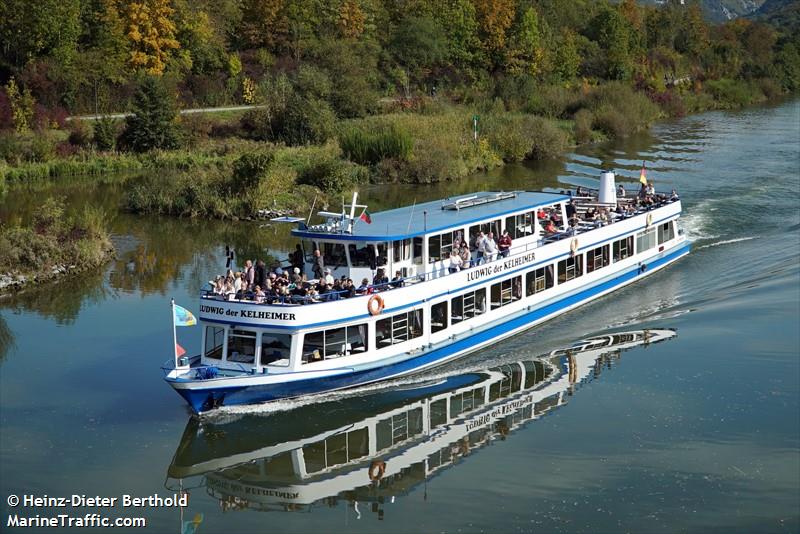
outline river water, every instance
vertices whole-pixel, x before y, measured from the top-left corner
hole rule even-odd
[[[146,517],[149,532],[181,532],[182,522],[196,520],[198,532],[517,532],[701,531],[798,532],[800,523],[800,100],[734,113],[713,112],[658,124],[648,133],[606,145],[583,148],[559,161],[533,166],[513,166],[461,182],[424,187],[369,187],[361,192],[372,210],[482,189],[557,189],[571,185],[593,186],[601,168],[613,168],[634,187],[643,160],[658,189],[677,188],[684,202],[683,226],[694,243],[692,254],[660,273],[456,363],[410,380],[317,398],[223,411],[200,422],[190,417],[181,399],[161,380],[160,364],[170,356],[169,297],[196,312],[199,287],[223,266],[225,244],[250,258],[267,249],[276,254],[292,248],[286,229],[255,223],[200,222],[116,214],[122,193],[119,179],[98,186],[80,178],[54,187],[9,192],[0,210],[3,221],[27,217],[45,195],[64,195],[75,210],[87,201],[108,208],[120,257],[103,270],[0,302],[0,488],[3,531],[11,512],[26,516],[85,515]],[[182,488],[190,492],[187,510],[166,507],[81,509],[9,507],[9,495],[168,496]],[[180,343],[194,350],[200,337],[196,329],[180,329]],[[380,458],[369,457],[365,444],[371,432],[383,443]],[[586,351],[585,339],[608,339],[606,348]],[[451,420],[435,409],[440,396],[448,398]],[[486,387],[483,402],[471,386]]]

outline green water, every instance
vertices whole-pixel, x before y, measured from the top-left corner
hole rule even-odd
[[[800,522],[800,101],[734,113],[709,113],[657,125],[649,133],[608,145],[589,147],[539,166],[512,166],[462,182],[426,186],[373,186],[360,191],[372,211],[482,189],[547,189],[594,184],[601,168],[613,168],[634,184],[644,159],[658,189],[678,188],[684,205],[683,225],[695,245],[689,257],[647,279],[431,374],[396,385],[252,408],[232,409],[200,422],[191,419],[181,399],[162,381],[159,365],[170,356],[169,297],[196,312],[199,287],[224,265],[224,245],[232,246],[244,257],[284,253],[294,245],[286,228],[246,222],[190,221],[118,213],[123,179],[98,186],[78,178],[58,187],[11,191],[0,208],[1,220],[25,218],[46,195],[64,195],[75,210],[87,202],[107,208],[120,256],[105,269],[0,302],[0,530],[6,531],[8,514],[53,516],[59,513],[146,517],[149,532],[180,532],[181,512],[172,508],[76,510],[9,507],[8,495],[171,495],[176,487],[190,488],[190,503],[183,520],[203,514],[198,532],[539,532],[696,531],[798,532]],[[434,388],[451,391],[501,365],[530,360],[590,336],[645,329],[675,329],[674,339],[598,356],[595,370],[564,391],[558,406],[509,421],[507,432],[494,423],[469,446],[445,440],[451,455],[405,461],[458,425],[400,437],[383,459],[406,470],[375,483],[363,474],[373,458],[348,461],[336,444],[346,430],[412,405]],[[320,498],[300,506],[290,493],[269,496],[271,514],[260,511],[257,496],[234,503],[230,483],[255,485],[266,493],[291,485]],[[306,440],[305,459],[319,474],[298,478],[277,450],[298,450]],[[195,350],[199,333],[187,328],[179,332],[181,344]],[[336,435],[321,453],[317,437],[327,432]],[[194,466],[193,476],[181,480],[181,465]]]

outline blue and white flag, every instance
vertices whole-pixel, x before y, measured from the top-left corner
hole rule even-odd
[[[174,322],[176,326],[193,326],[197,324],[196,319],[192,313],[186,309],[178,305],[173,304],[173,308]]]

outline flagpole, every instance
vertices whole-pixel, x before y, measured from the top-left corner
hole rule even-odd
[[[177,345],[176,327],[175,320],[175,310],[174,297],[171,300],[171,306],[173,329],[173,347],[175,368],[177,369],[179,366],[178,362]]]

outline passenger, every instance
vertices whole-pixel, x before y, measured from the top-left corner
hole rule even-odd
[[[475,248],[477,251],[477,264],[480,265],[486,261],[486,238],[483,232],[480,230],[475,240]]]
[[[640,188],[639,192],[638,193],[638,197],[639,199],[643,199],[647,196],[647,192],[648,190],[647,185],[643,183]]]
[[[503,258],[507,257],[510,253],[510,249],[512,245],[512,240],[509,234],[508,230],[505,230],[502,235],[498,243],[499,253],[500,257]]]
[[[236,289],[234,287],[233,278],[226,279],[224,294],[225,300],[231,300],[235,297],[236,293]]]
[[[577,214],[577,212],[573,217],[569,219],[568,223],[570,227],[571,235],[574,235],[573,236],[577,234],[578,224],[581,222]]]
[[[254,284],[264,287],[267,279],[266,276],[267,276],[265,263],[261,260],[257,260],[255,268],[255,277]]]
[[[313,274],[316,279],[322,279],[324,275],[324,261],[322,255],[318,249],[314,251],[314,258],[313,262],[312,269]]]
[[[461,247],[460,251],[460,255],[462,262],[462,269],[466,269],[470,268],[471,264],[471,256],[469,248],[466,243]]]
[[[260,285],[256,285],[255,288],[254,297],[254,301],[257,303],[263,303],[265,299],[265,294]]]
[[[625,189],[623,185],[624,184],[619,184],[618,189],[617,187],[617,192],[616,196],[619,198],[624,198],[626,193]]]
[[[558,230],[555,225],[553,221],[549,219],[546,224],[544,231],[548,234],[554,234],[558,232]]]
[[[584,219],[591,222],[595,220],[597,216],[597,213],[594,207],[593,207],[586,211],[584,215]]]
[[[403,287],[404,283],[401,272],[400,270],[397,270],[394,277],[391,282],[391,286],[395,288],[398,288]]]
[[[537,217],[539,220],[543,220],[547,219],[548,215],[544,208],[539,208],[538,212],[537,213]]]
[[[611,220],[610,216],[607,209],[603,208],[603,209],[599,210],[598,219],[600,226],[604,226],[610,224]]]
[[[372,291],[369,285],[369,281],[367,278],[363,278],[360,286],[356,289],[356,293],[360,295],[363,295],[372,293]]]
[[[576,205],[574,200],[571,200],[566,206],[566,215],[569,220],[577,211]]]
[[[241,290],[243,275],[242,277],[242,273],[238,272],[234,275],[233,281],[233,285],[235,292],[237,292]]]
[[[462,262],[461,258],[459,254],[451,251],[449,258],[449,265],[448,269],[450,274],[455,273],[460,271],[461,269]]]
[[[655,193],[654,185],[651,183],[647,185],[647,195],[651,197],[655,196],[656,192]]]
[[[214,295],[218,295],[219,296],[224,295],[224,281],[221,275],[215,278],[214,286],[212,291]]]
[[[497,255],[497,244],[494,237],[494,233],[490,231],[487,235],[485,241],[485,256],[487,261],[491,262],[495,260]]]
[[[383,268],[377,270],[376,274],[373,280],[373,285],[376,291],[388,289],[387,285],[389,282],[389,280],[385,273]]]
[[[679,196],[676,190],[672,188],[670,198],[671,201],[675,201],[679,200]]]
[[[334,282],[334,279],[329,268],[324,269],[324,279],[326,283],[330,286],[332,286]]]
[[[246,260],[245,265],[244,277],[247,283],[247,287],[254,287],[255,277],[255,271],[253,266],[253,262],[250,260]]]

